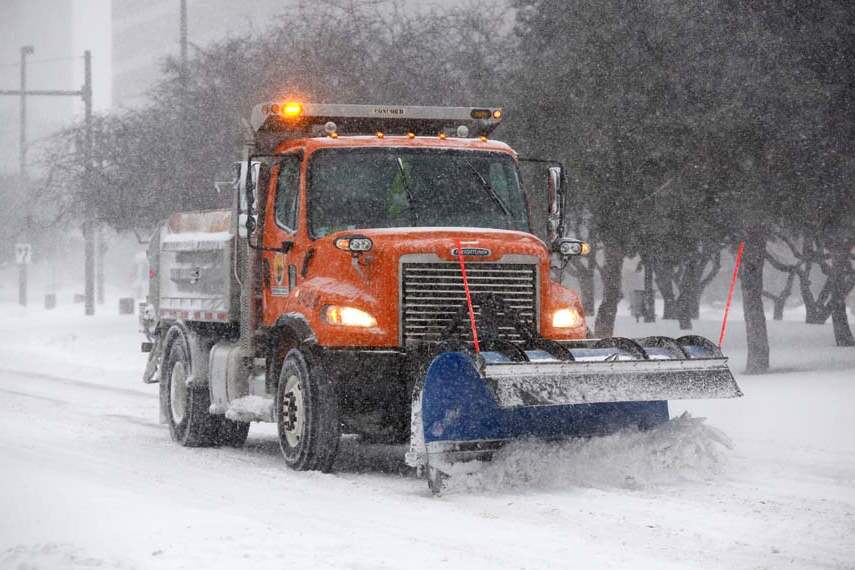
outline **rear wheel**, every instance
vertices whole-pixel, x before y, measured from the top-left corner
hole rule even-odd
[[[219,418],[212,416],[209,412],[210,399],[207,386],[188,382],[192,374],[192,364],[187,340],[183,334],[179,334],[169,346],[162,372],[160,397],[162,408],[165,412],[172,439],[184,446],[193,447],[216,445],[220,426]]]
[[[242,447],[245,443],[248,436],[249,428],[250,424],[246,422],[239,422],[230,420],[226,418],[217,418],[220,422],[219,431],[217,437],[217,444],[237,448]]]
[[[291,349],[286,356],[280,373],[275,410],[280,444],[286,463],[295,470],[317,470],[328,472],[332,467],[337,452],[341,432],[338,414],[336,394],[331,380],[319,367],[310,367],[302,353],[296,349]]]

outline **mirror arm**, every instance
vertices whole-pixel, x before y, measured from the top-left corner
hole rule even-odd
[[[566,225],[567,194],[566,191],[567,183],[566,170],[562,161],[554,159],[545,159],[529,157],[517,157],[517,162],[524,162],[557,166],[560,170],[559,186],[557,194],[557,199],[559,207],[559,217],[557,231],[558,239],[565,237]]]
[[[559,226],[558,231],[559,237],[565,237],[566,235],[567,201],[567,182],[566,169],[561,161],[557,161],[561,171],[561,179],[559,199],[560,208],[559,217]]]
[[[279,248],[259,246],[253,243],[253,241],[248,236],[247,240],[249,245],[251,249],[258,251],[262,251],[287,254],[292,248],[295,242],[288,240],[283,240]]]

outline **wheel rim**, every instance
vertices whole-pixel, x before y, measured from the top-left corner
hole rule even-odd
[[[187,384],[186,386],[187,375],[184,363],[179,361],[174,364],[171,372],[170,381],[170,404],[173,420],[176,424],[180,424],[183,420],[186,412]]]
[[[302,383],[296,374],[291,374],[287,378],[283,396],[281,403],[280,414],[282,430],[288,445],[293,448],[299,445],[303,436],[303,429],[305,418],[305,409],[303,399]]]

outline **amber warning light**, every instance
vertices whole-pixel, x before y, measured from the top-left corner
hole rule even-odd
[[[280,105],[280,109],[279,114],[285,117],[296,117],[302,115],[302,104],[298,102],[287,102]]]
[[[286,102],[282,103],[272,103],[263,107],[263,113],[271,113],[282,117],[289,118],[301,116],[303,111],[303,107],[301,103],[297,102]]]

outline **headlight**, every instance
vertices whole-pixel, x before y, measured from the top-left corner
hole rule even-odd
[[[584,319],[577,309],[573,308],[564,308],[556,311],[553,315],[552,324],[554,328],[574,328],[584,324]]]
[[[323,314],[325,319],[329,324],[336,325],[368,328],[377,327],[376,319],[369,313],[353,307],[328,305],[324,307]]]
[[[350,236],[336,239],[334,243],[336,248],[354,253],[359,253],[366,252],[372,249],[373,243],[370,238],[363,236]]]
[[[589,255],[591,247],[588,243],[572,238],[559,238],[552,243],[552,250],[564,256],[570,256]]]

